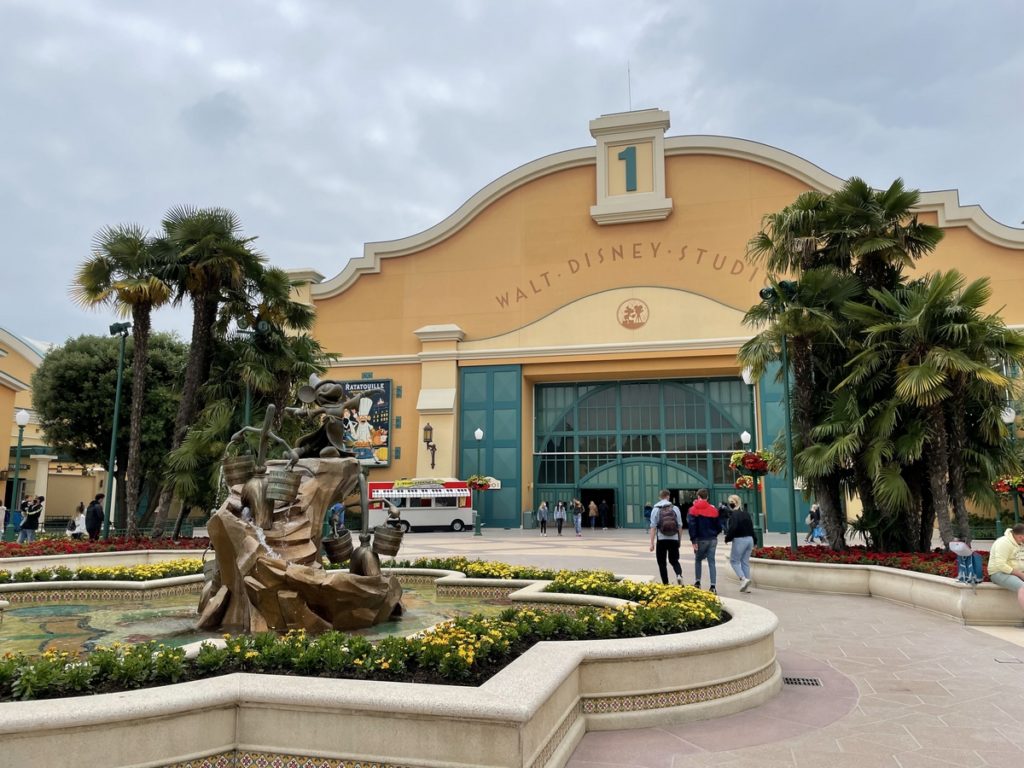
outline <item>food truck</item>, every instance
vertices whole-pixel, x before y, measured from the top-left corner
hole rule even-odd
[[[393,481],[369,481],[368,486],[370,527],[386,524],[391,506],[399,512],[397,526],[404,532],[442,529],[461,531],[472,527],[474,519],[471,491],[466,481],[450,478],[411,478]]]

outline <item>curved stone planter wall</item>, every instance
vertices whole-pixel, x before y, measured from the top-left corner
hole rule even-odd
[[[0,558],[0,569],[16,572],[27,567],[37,570],[43,568],[54,568],[62,566],[73,569],[91,566],[113,567],[139,565],[183,559],[202,559],[203,549],[173,549],[171,550],[134,550],[115,552],[105,552],[8,558]]]
[[[166,766],[200,768],[229,765],[304,765],[309,758],[323,758],[330,767],[359,763],[408,768],[463,765],[541,768],[563,766],[585,731],[661,725],[726,715],[761,704],[779,691],[781,679],[774,648],[775,615],[757,605],[722,599],[731,621],[705,630],[653,638],[539,643],[478,688],[364,681],[240,674],[153,689],[80,698],[0,704],[0,750],[10,765],[58,765],[71,753],[77,763],[95,768],[122,766]],[[509,600],[557,609],[580,603],[611,605],[622,601],[609,598],[542,593],[543,582],[504,584]],[[438,583],[470,589],[479,580],[444,571],[433,575],[401,569],[401,579],[440,578]]]
[[[1013,594],[992,584],[967,585],[945,577],[907,571],[882,566],[826,564],[753,558],[751,562],[754,585],[761,588],[879,597],[953,618],[969,625],[1015,625],[1024,620]]]

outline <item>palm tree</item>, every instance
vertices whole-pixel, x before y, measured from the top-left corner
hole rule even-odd
[[[92,254],[78,269],[72,288],[72,295],[79,304],[90,308],[113,304],[122,316],[131,316],[133,331],[131,407],[129,449],[125,478],[126,493],[127,531],[129,536],[137,536],[137,511],[141,481],[142,424],[146,390],[145,373],[147,364],[152,310],[168,302],[171,294],[170,286],[159,277],[160,262],[148,233],[138,225],[131,224],[104,228],[97,233],[93,241]]]
[[[892,397],[901,404],[918,409],[926,428],[924,461],[927,473],[927,485],[942,540],[948,546],[955,536],[970,541],[967,507],[969,468],[989,465],[993,461],[985,455],[1002,453],[998,409],[1011,383],[999,369],[1004,362],[1024,359],[1024,335],[1007,329],[998,317],[980,313],[991,296],[987,278],[966,285],[962,274],[953,270],[946,273],[935,273],[893,291],[870,291],[874,304],[850,303],[846,309],[847,315],[865,325],[865,349],[851,360],[849,382],[861,382],[877,376],[892,382]],[[976,419],[970,431],[967,427],[968,413]],[[956,532],[949,512],[952,508],[956,522]]]
[[[166,255],[163,277],[174,288],[174,302],[180,304],[187,298],[192,304],[193,320],[189,359],[186,368],[181,401],[176,420],[172,450],[180,446],[200,407],[200,388],[209,373],[214,329],[219,310],[227,292],[241,290],[247,278],[259,272],[265,259],[251,247],[254,238],[242,236],[240,220],[233,212],[222,208],[199,208],[180,206],[169,210],[163,221],[164,234],[158,245]],[[163,536],[174,487],[168,483],[162,491],[154,519],[152,536]]]
[[[748,259],[763,264],[772,281],[789,276],[800,280],[782,309],[770,310],[759,304],[749,310],[744,322],[757,327],[770,326],[741,349],[740,361],[756,368],[775,358],[773,337],[785,333],[790,343],[793,377],[794,448],[798,467],[820,503],[829,540],[834,547],[843,547],[846,523],[840,503],[840,490],[857,490],[868,517],[880,516],[874,496],[873,471],[879,471],[879,446],[871,441],[871,426],[880,413],[875,406],[877,395],[869,384],[862,391],[850,389],[839,402],[833,394],[848,360],[856,351],[859,330],[841,310],[848,300],[872,301],[866,289],[894,287],[902,281],[902,270],[931,250],[943,235],[940,229],[919,223],[912,210],[919,200],[917,191],[908,191],[898,178],[886,190],[876,191],[857,177],[829,196],[819,192],[804,192],[789,206],[764,218],[762,230],[748,243]]]

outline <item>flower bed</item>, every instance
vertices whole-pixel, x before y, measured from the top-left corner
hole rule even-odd
[[[692,588],[646,585],[643,595],[649,603],[602,609],[582,607],[571,615],[518,608],[507,609],[496,618],[465,617],[442,623],[411,638],[389,637],[374,644],[362,638],[332,631],[312,638],[301,631],[286,634],[226,635],[223,649],[205,641],[194,658],[187,658],[183,649],[147,643],[135,645],[116,644],[82,656],[50,650],[40,657],[6,653],[0,660],[0,700],[52,698],[137,689],[242,672],[448,684],[479,685],[538,641],[630,638],[679,633],[713,626],[721,622],[721,607],[715,598]],[[607,588],[609,578],[593,579],[594,589]],[[586,573],[574,585],[583,592],[590,578]]]
[[[140,582],[202,573],[203,565],[201,560],[194,558],[128,566],[90,566],[74,569],[63,566],[34,569],[26,568],[16,571],[0,569],[0,584],[57,581],[63,582],[74,581],[123,581]]]
[[[497,561],[471,560],[465,557],[455,556],[435,558],[423,557],[413,561],[403,560],[390,560],[383,563],[384,567],[433,569],[459,571],[471,578],[549,580],[555,578],[556,570],[524,566],[512,565]]]
[[[823,547],[806,546],[799,548],[795,555],[789,547],[769,547],[755,548],[752,557],[761,559],[829,564],[866,565],[879,566],[946,577],[956,580],[957,572],[956,555],[944,551],[921,553],[887,553],[870,551],[863,547],[851,547],[844,551],[838,551]],[[978,551],[986,559],[985,574],[987,579],[987,552]]]
[[[168,538],[155,539],[146,537],[140,538],[114,537],[104,540],[93,541],[62,538],[42,539],[29,543],[20,544],[9,542],[0,543],[0,559],[6,558],[110,552],[182,549],[186,550],[205,549],[209,544],[209,538],[186,538],[175,540]]]

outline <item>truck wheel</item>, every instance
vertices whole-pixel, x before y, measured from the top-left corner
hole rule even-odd
[[[408,521],[402,520],[399,525],[399,529],[403,534],[407,533],[411,530],[411,526]]]
[[[451,522],[451,529],[456,532],[460,532],[460,531],[464,530],[464,523],[460,520],[457,519]]]

